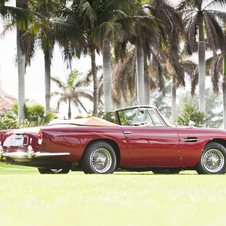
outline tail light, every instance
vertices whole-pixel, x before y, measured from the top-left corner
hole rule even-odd
[[[41,128],[38,133],[39,134],[38,137],[38,143],[41,145],[43,141],[43,136]]]

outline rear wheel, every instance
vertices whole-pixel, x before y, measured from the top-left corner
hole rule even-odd
[[[65,174],[69,173],[70,169],[56,169],[42,168],[38,168],[39,173],[42,174]]]
[[[93,174],[91,173],[102,174],[108,174],[113,173],[116,167],[116,161],[117,163],[116,156],[114,150],[111,145],[103,141],[98,141],[96,142],[91,144],[86,150],[82,158],[81,163],[82,168],[84,172],[84,173],[88,173]]]
[[[226,148],[222,145],[218,143],[214,142],[207,144],[206,147],[204,149],[200,159],[197,165],[196,166],[196,171],[200,174],[224,174],[226,170]]]

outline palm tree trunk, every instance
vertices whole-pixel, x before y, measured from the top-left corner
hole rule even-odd
[[[149,72],[150,71],[146,70],[144,72],[144,103],[145,105],[149,105],[150,101],[150,81]]]
[[[205,43],[206,42],[203,41],[199,42],[199,48],[198,52],[199,58],[199,111],[201,112],[205,112]]]
[[[104,110],[105,114],[111,110],[111,83],[112,79],[111,66],[111,60],[110,45],[110,41],[106,40],[103,43],[103,78],[104,96]]]
[[[20,125],[21,121],[21,120],[25,119],[25,112],[24,108],[25,102],[25,55],[23,52],[21,45],[21,32],[18,28],[17,30],[17,51],[18,69],[18,121]]]
[[[176,88],[175,79],[175,75],[173,75],[173,81],[171,90],[172,94],[172,107],[171,112],[172,110],[172,115],[171,120],[172,118],[172,124],[176,123],[175,122],[176,116]]]
[[[137,44],[137,76],[137,91],[138,101],[138,105],[143,105],[144,103],[144,55],[142,46],[139,44]]]
[[[205,61],[205,45],[204,34],[203,23],[203,19],[201,18],[199,18],[199,47],[198,51],[199,65],[199,111],[201,112],[205,112],[205,66],[206,68]]]
[[[226,129],[226,56],[224,56],[224,64],[223,79],[222,87],[223,91],[223,121],[224,129]]]
[[[45,66],[45,98],[46,106],[45,113],[46,115],[50,113],[50,89],[51,91],[50,75],[51,65],[49,56],[49,52],[48,50],[44,52]]]
[[[145,56],[144,61],[144,103],[145,105],[149,105],[150,101],[150,80],[148,66],[147,59]]]
[[[93,116],[97,117],[98,115],[98,89],[97,74],[96,69],[95,52],[95,48],[93,47],[91,47],[91,63],[92,67],[93,81],[93,89],[94,87],[93,96]]]
[[[69,97],[68,102],[68,106],[69,104],[68,109],[68,118],[70,121],[71,117],[71,99]]]

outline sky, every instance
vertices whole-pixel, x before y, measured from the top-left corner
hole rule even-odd
[[[18,94],[18,77],[16,62],[16,56],[17,52],[16,45],[16,29],[7,32],[3,38],[0,37],[0,78],[2,82],[2,87],[5,92],[17,98]],[[44,78],[45,74],[44,69],[44,56],[42,52],[38,46],[34,57],[31,62],[31,66],[26,67],[25,84],[25,98],[29,99],[33,99],[41,105],[45,106],[45,82]],[[55,46],[52,64],[51,69],[51,76],[58,77],[63,80],[67,77],[65,76],[70,73],[71,69],[68,69],[66,63],[63,62],[62,55],[59,47]],[[75,69],[85,74],[87,71],[91,69],[91,61],[89,56],[83,56],[79,59],[74,59],[72,63],[72,70]],[[67,107],[64,103],[60,108],[60,117],[67,117]],[[97,65],[102,65],[102,56],[97,54],[96,57]],[[51,108],[57,108],[57,98],[51,100]],[[58,90],[55,84],[51,83],[51,93]],[[79,113],[77,109],[73,107],[72,112],[72,118]],[[92,110],[93,104],[87,101],[86,106],[87,109]],[[0,18],[0,35],[3,30],[3,22]],[[170,0],[171,4],[177,5],[179,2],[179,0]],[[15,0],[12,0],[10,4],[15,5]]]

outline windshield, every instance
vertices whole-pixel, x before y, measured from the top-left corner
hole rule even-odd
[[[123,110],[118,112],[121,125],[128,126],[145,126],[143,125],[150,126],[165,126],[161,119],[156,113],[153,109],[147,109],[149,108],[144,109],[140,108],[133,108],[135,109],[131,109]]]
[[[163,116],[161,112],[158,110],[157,110],[159,114],[166,123],[168,126],[173,127],[175,126],[171,124],[165,117],[166,116]]]

